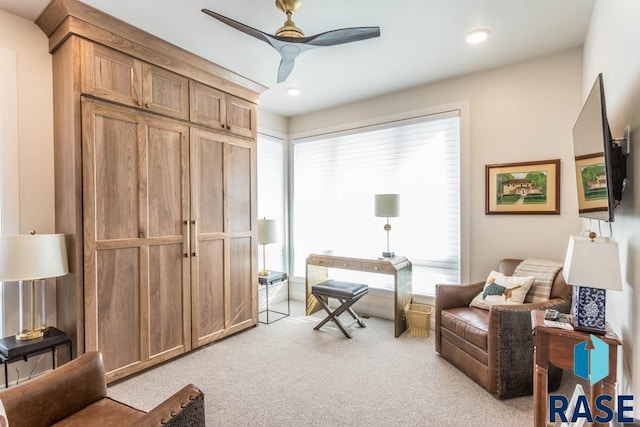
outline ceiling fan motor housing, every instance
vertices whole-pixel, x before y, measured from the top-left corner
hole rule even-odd
[[[298,10],[301,5],[301,0],[276,0],[276,6],[281,10],[287,15],[287,19],[282,27],[277,30],[276,35],[280,37],[300,38],[304,37],[304,33],[300,28],[296,26],[293,20],[291,19],[294,12]]]

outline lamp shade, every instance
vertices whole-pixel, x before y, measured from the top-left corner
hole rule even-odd
[[[268,244],[277,242],[276,233],[276,221],[271,219],[258,219],[258,244]]]
[[[375,194],[375,217],[399,217],[399,194]]]
[[[0,236],[0,280],[5,281],[34,280],[61,276],[68,273],[68,264],[64,234],[37,234],[35,235]]]
[[[618,245],[615,240],[607,238],[597,238],[593,240],[587,237],[570,236],[563,272],[563,276],[568,284],[594,288],[622,291],[621,275]]]

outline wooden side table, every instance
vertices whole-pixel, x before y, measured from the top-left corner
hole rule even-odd
[[[55,349],[60,346],[67,345],[69,352],[69,358],[72,359],[72,354],[71,339],[63,332],[54,327],[49,327],[48,333],[42,337],[30,340],[19,341],[15,339],[15,335],[0,339],[0,362],[4,364],[5,382],[5,388],[8,388],[8,364],[21,359],[27,361],[29,357],[51,351],[52,355],[52,369],[56,368],[55,357]]]
[[[548,417],[547,412],[548,388],[547,375],[549,362],[560,369],[573,369],[574,363],[574,346],[590,338],[590,334],[585,332],[548,327],[544,325],[544,310],[532,310],[531,314],[533,331],[535,335],[534,360],[534,423],[535,427],[546,427]],[[617,378],[617,348],[621,343],[618,337],[609,334],[597,336],[609,345],[609,375],[599,382],[590,387],[589,405],[594,417],[599,414],[595,406],[595,397],[605,394],[615,396],[615,385]],[[602,425],[593,422],[594,426]]]

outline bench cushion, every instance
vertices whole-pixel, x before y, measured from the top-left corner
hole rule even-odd
[[[352,299],[360,296],[368,292],[368,285],[355,283],[338,281],[331,279],[312,286],[312,294],[317,295],[335,298]]]

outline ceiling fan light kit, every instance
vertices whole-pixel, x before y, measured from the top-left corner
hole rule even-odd
[[[234,20],[207,9],[201,9],[204,13],[218,20],[235,29],[271,45],[280,54],[281,58],[277,76],[277,83],[285,81],[292,71],[296,57],[306,51],[316,47],[323,47],[344,44],[380,36],[380,27],[357,27],[338,29],[306,37],[301,29],[296,26],[292,19],[293,13],[297,11],[301,5],[301,0],[276,0],[276,6],[286,14],[287,18],[283,26],[277,30],[276,34],[272,35],[253,28]]]

